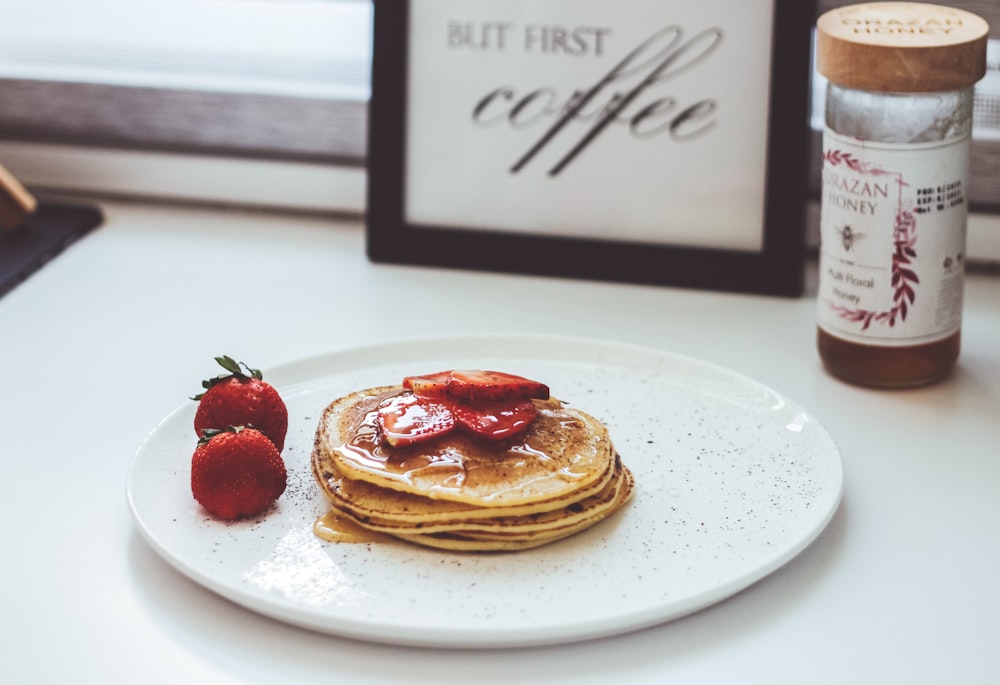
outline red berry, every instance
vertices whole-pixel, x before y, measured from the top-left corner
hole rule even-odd
[[[549,388],[544,384],[519,376],[498,371],[480,370],[453,370],[420,376],[410,376],[403,379],[403,387],[412,390],[415,394],[438,399],[447,399],[462,403],[474,403],[519,400],[534,398],[539,399],[549,399]]]
[[[242,364],[248,373],[242,371],[239,364],[228,357],[217,357],[218,363],[232,373],[202,382],[207,391],[195,398],[199,402],[194,421],[195,432],[199,437],[207,429],[223,430],[230,426],[253,426],[269,437],[279,451],[283,450],[288,424],[288,414],[286,406],[275,388],[263,380],[260,371]]]
[[[455,426],[454,416],[446,405],[411,394],[402,394],[388,398],[379,405],[376,420],[377,429],[382,440],[393,446],[403,446],[435,438],[451,431]]]
[[[191,468],[191,487],[194,498],[211,514],[221,519],[232,520],[257,514],[265,510],[284,492],[287,482],[286,468],[274,443],[260,431],[250,428],[236,428],[222,432],[208,431],[193,454]]]
[[[408,376],[403,379],[402,386],[418,395],[426,397],[442,399],[447,397],[447,388],[448,384],[451,379],[451,371],[444,371],[436,373],[419,376]]]
[[[503,402],[471,405],[455,404],[451,409],[457,423],[481,437],[491,440],[501,440],[517,436],[525,432],[537,416],[537,410],[531,398],[514,402]]]
[[[536,418],[537,410],[531,399],[549,399],[549,386],[523,377],[503,372],[483,370],[449,370],[425,375],[404,377],[402,386],[413,393],[397,395],[383,402],[378,411],[376,424],[382,440],[392,446],[402,446],[436,438],[446,434],[459,425],[480,437],[490,440],[500,440],[518,436],[525,432]]]

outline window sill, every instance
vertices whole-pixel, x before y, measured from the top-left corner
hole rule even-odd
[[[317,163],[214,157],[155,152],[118,150],[0,141],[0,157],[8,168],[34,191],[96,196],[118,197],[207,204],[224,204],[275,210],[317,212],[361,216],[365,213],[366,173],[365,168]],[[1000,264],[1000,214],[972,213],[968,225],[968,253],[971,263]],[[818,235],[818,203],[811,202],[807,218],[808,244],[815,249]]]
[[[183,202],[236,205],[272,209],[361,215],[364,211],[366,180],[365,167],[316,162],[216,156],[9,141],[0,140],[0,161],[35,193],[67,193],[78,195],[142,198]]]

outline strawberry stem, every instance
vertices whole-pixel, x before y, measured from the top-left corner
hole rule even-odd
[[[203,380],[201,384],[203,389],[207,390],[215,385],[231,378],[237,378],[241,380],[248,380],[251,378],[258,380],[263,380],[263,376],[260,370],[252,368],[244,362],[238,362],[228,355],[222,355],[214,358],[217,363],[229,373],[220,375],[213,378]],[[204,391],[190,398],[195,401],[200,401],[204,395]]]
[[[254,428],[249,424],[245,426],[242,425],[238,426],[229,425],[226,429],[209,428],[203,429],[197,443],[200,445],[208,443],[214,437],[223,433],[230,432],[237,434],[248,428]]]

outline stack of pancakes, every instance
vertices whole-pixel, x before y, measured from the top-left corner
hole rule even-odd
[[[365,528],[427,546],[456,550],[516,550],[539,546],[584,530],[618,510],[629,498],[635,485],[631,474],[621,462],[605,428],[596,419],[555,399],[535,400],[538,416],[525,434],[513,441],[491,442],[461,431],[411,445],[392,447],[381,442],[376,427],[377,406],[383,399],[404,391],[401,386],[388,386],[355,392],[332,402],[325,410],[317,429],[311,464],[316,480],[335,511]]]

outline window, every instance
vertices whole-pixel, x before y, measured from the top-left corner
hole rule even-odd
[[[364,171],[372,9],[371,0],[88,0],[7,0],[0,28],[0,161],[30,184],[41,187],[275,205],[281,207],[360,212],[364,209]],[[974,210],[1000,212],[1000,5],[994,0],[961,0],[949,3],[983,15],[994,28],[988,75],[978,87],[971,195]],[[817,126],[810,165],[814,194],[819,192],[819,130]],[[850,0],[818,0],[819,13]],[[815,106],[821,114],[822,84],[817,80]]]
[[[233,201],[256,200],[324,209],[360,210],[369,84],[371,5],[368,0],[92,0],[84,4],[66,0],[9,0],[0,27],[0,159],[29,183],[65,186],[78,176],[85,189],[144,194],[162,193]],[[260,192],[277,174],[289,191]],[[145,187],[142,179],[157,179]]]

